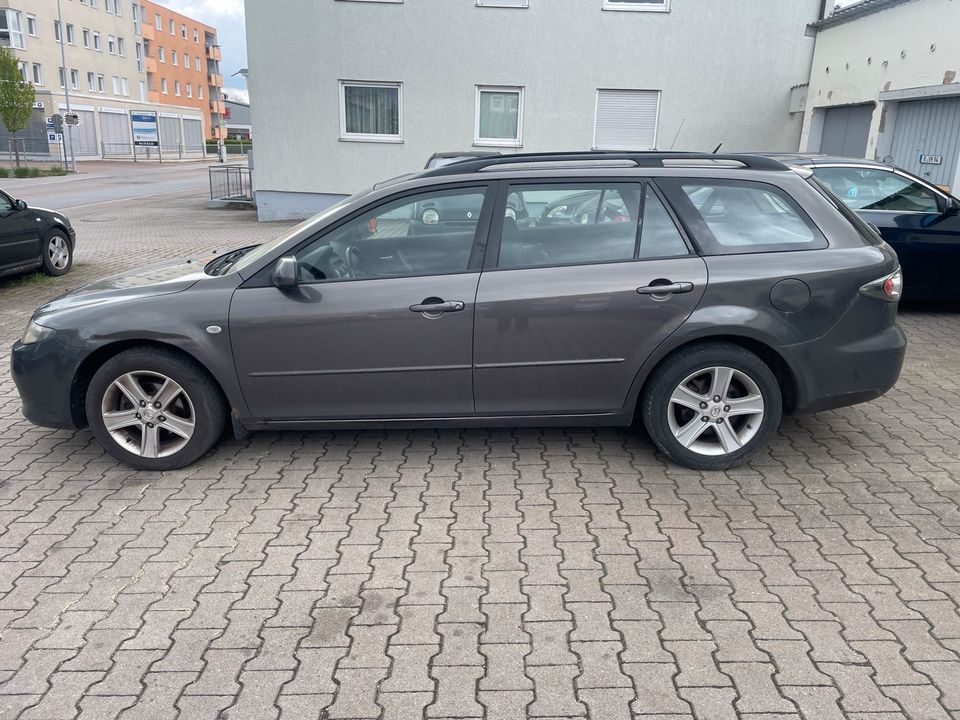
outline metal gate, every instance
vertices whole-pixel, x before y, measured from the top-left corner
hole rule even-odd
[[[202,154],[204,150],[204,144],[202,120],[198,118],[191,118],[183,117],[184,153]]]
[[[825,112],[820,152],[829,155],[856,158],[865,158],[874,108],[872,104],[854,105],[828,108]]]
[[[160,127],[161,148],[163,152],[172,154],[180,152],[181,139],[180,130],[180,119],[177,117],[167,117],[161,116],[159,121]]]
[[[91,110],[82,110],[72,109],[79,116],[79,124],[71,128],[73,151],[75,156],[100,156],[100,148],[97,141],[95,112]],[[62,108],[60,112],[66,112]],[[67,151],[69,156],[69,146]]]
[[[127,113],[109,112],[101,110],[100,115],[101,143],[104,156],[123,156],[131,154],[130,122]]]
[[[947,185],[953,184],[957,176],[958,160],[960,156],[960,98],[943,98],[918,101],[900,102],[897,109],[891,153],[894,164],[923,177],[932,183]]]

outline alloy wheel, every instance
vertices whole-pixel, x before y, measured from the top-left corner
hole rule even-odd
[[[184,448],[193,436],[196,428],[196,415],[192,401],[182,386],[172,379],[160,373],[149,371],[133,371],[116,378],[105,391],[101,405],[101,416],[106,429],[117,444],[130,452],[145,458],[162,458],[172,456]]]
[[[49,241],[47,251],[51,265],[57,270],[64,270],[69,263],[70,253],[67,241],[62,237],[58,235],[54,235]]]
[[[759,432],[764,416],[764,399],[757,383],[744,372],[730,367],[718,366],[701,369],[687,376],[671,393],[667,410],[669,427],[675,438],[683,447],[701,455],[720,456],[736,452],[748,444]]]

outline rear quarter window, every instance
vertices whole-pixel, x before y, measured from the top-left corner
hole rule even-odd
[[[798,204],[781,189],[770,184],[748,181],[693,178],[660,181],[670,200],[692,232],[705,255],[737,254],[822,249],[828,246],[827,240]]]

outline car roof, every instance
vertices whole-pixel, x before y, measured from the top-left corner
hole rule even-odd
[[[895,168],[892,164],[866,159],[811,153],[750,153],[752,154],[776,160],[787,165],[805,167],[816,167],[830,165],[849,165],[875,167],[887,169]]]

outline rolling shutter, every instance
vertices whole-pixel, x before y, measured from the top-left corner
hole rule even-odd
[[[96,116],[92,110],[81,110],[75,108],[71,110],[79,116],[79,124],[71,129],[74,156],[100,156],[100,150],[97,139],[96,128]]]
[[[104,153],[109,155],[126,154],[131,153],[130,126],[130,121],[127,113],[120,113],[100,111],[101,135]]]
[[[189,118],[185,117],[183,120],[184,148],[184,152],[203,152],[204,144],[202,120],[198,118]]]
[[[180,117],[160,116],[160,125],[161,149],[165,152],[179,152],[181,143],[180,128]]]
[[[604,150],[638,151],[655,149],[660,92],[655,90],[598,90],[594,144],[595,149]]]

